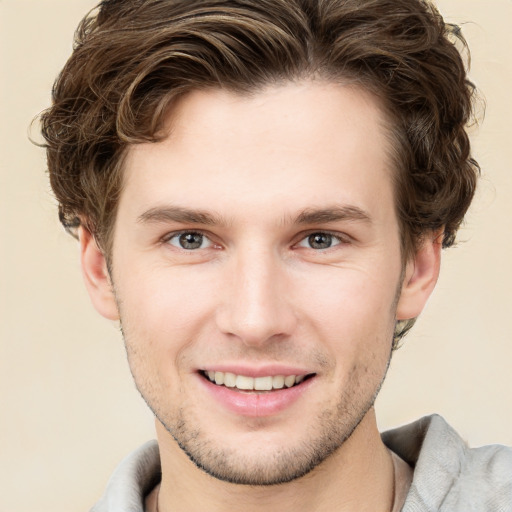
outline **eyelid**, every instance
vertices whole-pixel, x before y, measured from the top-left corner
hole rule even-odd
[[[212,239],[211,235],[200,229],[183,229],[167,233],[160,239],[160,243],[165,244],[171,245],[175,248],[187,252],[194,252],[200,249],[193,250],[189,250],[170,244],[170,240],[176,237],[178,237],[184,234],[199,234],[203,236],[209,243],[208,247],[204,247],[203,249],[218,246]]]
[[[353,240],[351,236],[345,233],[337,231],[332,231],[324,229],[312,229],[307,231],[299,233],[296,238],[297,240],[294,245],[296,245],[300,242],[306,239],[310,236],[314,234],[323,234],[331,236],[341,243],[349,243]]]
[[[323,229],[311,229],[300,233],[296,237],[293,246],[297,246],[303,241],[313,234],[325,234],[333,237],[338,243],[331,247],[335,247],[341,244],[348,244],[354,239],[345,233]],[[209,247],[214,246],[220,247],[219,243],[214,241],[211,234],[201,229],[181,229],[176,231],[168,232],[160,239],[160,243],[165,244],[169,244],[169,241],[175,237],[178,237],[184,234],[191,233],[196,233],[201,235],[210,242]],[[192,252],[187,250],[182,248],[183,251]],[[328,248],[324,250],[325,252],[331,248]],[[173,246],[179,249],[179,247]]]

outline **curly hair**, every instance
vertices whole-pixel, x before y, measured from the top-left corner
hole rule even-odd
[[[59,217],[66,228],[72,232],[82,223],[93,233],[108,260],[117,205],[122,186],[123,159],[130,145],[163,139],[163,122],[174,100],[193,89],[220,88],[239,93],[250,93],[268,85],[317,76],[327,80],[358,85],[376,96],[388,116],[394,152],[396,209],[401,231],[403,257],[410,256],[425,233],[443,230],[443,247],[450,247],[473,197],[480,168],[471,155],[466,126],[472,119],[475,88],[467,76],[467,70],[457,44],[470,53],[458,27],[445,22],[434,6],[426,0],[105,0],[82,20],[75,35],[74,51],[53,86],[53,105],[41,115],[51,185],[59,204]],[[401,337],[414,321],[403,324],[396,338]]]

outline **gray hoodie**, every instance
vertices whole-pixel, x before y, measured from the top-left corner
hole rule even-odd
[[[433,414],[408,425],[382,433],[383,442],[414,469],[414,477],[401,512],[512,512],[512,448],[496,445],[470,449],[457,433],[439,416]],[[132,453],[121,462],[108,483],[105,493],[98,503],[92,508],[91,512],[143,512],[145,497],[160,480],[160,462],[157,441],[150,441]]]

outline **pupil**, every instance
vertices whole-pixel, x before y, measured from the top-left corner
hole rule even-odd
[[[180,245],[185,249],[195,249],[199,248],[202,244],[203,236],[198,233],[183,233],[179,238]]]
[[[311,235],[310,235],[308,240],[311,247],[315,249],[324,249],[329,248],[332,244],[332,236],[328,234],[320,233],[316,233]]]

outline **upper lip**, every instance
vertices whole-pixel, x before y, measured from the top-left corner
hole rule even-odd
[[[301,375],[305,376],[316,372],[296,366],[286,365],[278,365],[274,364],[257,366],[251,366],[240,364],[220,364],[216,365],[206,365],[200,369],[205,372],[214,371],[226,373],[228,372],[237,375],[241,375],[250,377],[281,376],[279,375],[287,376],[292,375],[301,376]]]

